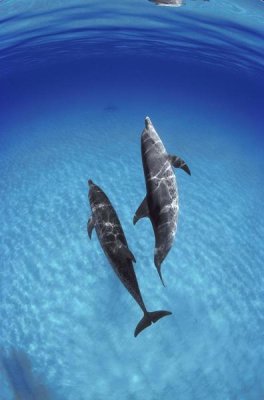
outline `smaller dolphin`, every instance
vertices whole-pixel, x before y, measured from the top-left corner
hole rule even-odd
[[[148,312],[143,301],[138,284],[133,265],[136,261],[128,246],[120,221],[110,201],[104,192],[90,180],[88,181],[89,189],[89,199],[92,215],[89,219],[87,225],[87,230],[90,240],[93,228],[95,228],[100,244],[114,271],[123,284],[138,304],[144,313],[143,317],[136,327],[134,334],[135,337],[143,330],[163,317],[172,314],[168,311],[162,311]]]
[[[148,0],[151,2],[155,3],[156,5],[163,6],[179,7],[182,6],[184,4],[183,1],[184,0]]]

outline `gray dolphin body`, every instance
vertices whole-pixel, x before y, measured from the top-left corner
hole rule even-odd
[[[143,301],[133,266],[133,262],[136,262],[134,257],[128,246],[120,221],[110,201],[104,192],[89,179],[89,198],[92,214],[88,221],[87,226],[88,236],[91,238],[93,228],[95,228],[100,244],[114,271],[123,284],[141,308],[144,314],[143,318],[138,324],[135,330],[134,335],[135,337],[144,329],[157,321],[164,316],[172,314],[171,312],[163,311],[148,312]]]
[[[183,5],[183,0],[148,0],[151,2],[157,4],[155,5],[164,6],[170,6],[179,7]]]
[[[162,282],[164,284],[161,273],[161,264],[170,250],[172,246],[176,232],[179,206],[178,203],[178,193],[176,179],[173,168],[181,168],[190,175],[190,171],[186,163],[177,156],[170,156],[167,152],[149,117],[145,118],[145,128],[142,133],[141,138],[141,150],[146,186],[147,195],[136,212],[133,221],[134,225],[140,219],[144,217],[149,217],[152,224],[155,236],[155,247],[154,262]]]

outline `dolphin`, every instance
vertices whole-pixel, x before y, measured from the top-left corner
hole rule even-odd
[[[155,5],[164,6],[179,7],[182,6],[184,4],[183,1],[184,0],[148,0],[151,2],[157,4]]]
[[[170,250],[172,246],[176,232],[179,206],[178,203],[178,194],[176,178],[172,167],[180,168],[190,175],[191,173],[186,163],[179,157],[169,155],[166,150],[149,117],[145,117],[145,128],[142,133],[141,138],[141,152],[146,184],[146,196],[135,213],[133,220],[134,226],[138,220],[145,217],[149,217],[152,224],[155,236],[155,245],[154,262],[163,285],[165,286],[163,280],[161,273],[161,264]]]
[[[162,311],[148,312],[145,306],[138,284],[133,265],[136,261],[129,247],[119,219],[109,199],[100,187],[88,180],[89,192],[88,196],[92,214],[87,223],[87,230],[89,238],[91,239],[93,228],[95,228],[101,246],[115,273],[142,310],[144,315],[135,330],[134,335],[135,337],[143,330],[163,317],[172,314],[168,311]]]

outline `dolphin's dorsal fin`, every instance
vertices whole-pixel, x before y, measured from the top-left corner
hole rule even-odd
[[[87,230],[89,238],[91,239],[92,233],[94,226],[94,224],[93,217],[91,216],[88,221],[87,224]]]
[[[136,263],[136,262],[135,258],[133,254],[127,246],[123,244],[120,240],[118,240],[116,241],[118,254],[124,259],[128,259]]]
[[[138,208],[134,216],[133,221],[134,226],[140,218],[149,217],[149,210],[147,200],[146,196]]]
[[[190,170],[188,166],[185,162],[185,161],[180,158],[180,157],[173,155],[168,155],[168,159],[172,166],[176,168],[180,168],[184,170],[184,171],[190,175],[192,175],[191,174]]]

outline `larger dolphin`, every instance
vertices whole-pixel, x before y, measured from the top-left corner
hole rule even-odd
[[[138,284],[133,265],[133,262],[136,262],[134,257],[128,246],[120,221],[110,201],[104,192],[89,179],[89,198],[92,214],[88,221],[87,226],[88,235],[91,239],[92,229],[95,228],[99,241],[104,252],[118,277],[126,288],[136,301],[144,313],[143,317],[136,327],[134,334],[135,337],[144,329],[157,321],[163,317],[171,314],[171,312],[163,311],[148,312],[143,301]]]
[[[178,193],[175,174],[172,167],[181,168],[190,175],[190,171],[186,163],[178,157],[169,155],[166,150],[149,117],[145,117],[145,128],[142,133],[141,138],[141,152],[145,178],[147,194],[135,214],[133,221],[134,225],[140,219],[144,217],[149,217],[153,226],[155,237],[155,247],[154,262],[162,282],[164,284],[161,273],[161,264],[165,258],[172,246],[176,232],[178,215]]]

